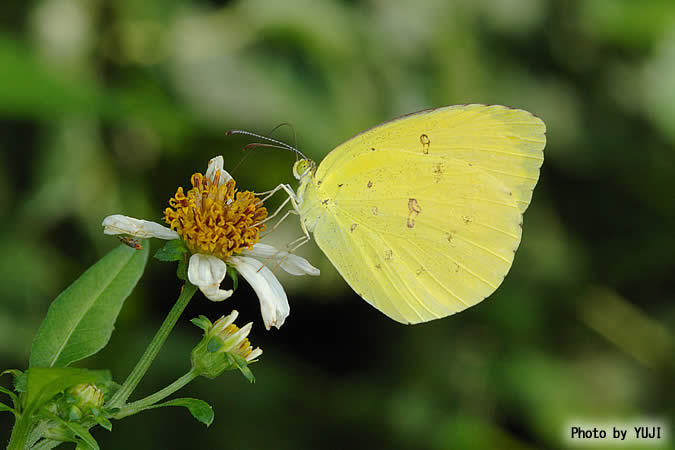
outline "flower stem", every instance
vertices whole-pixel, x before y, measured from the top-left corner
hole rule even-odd
[[[19,417],[15,423],[7,449],[8,450],[24,450],[27,441],[30,434],[33,423],[31,415],[24,410],[24,414]]]
[[[109,408],[121,407],[127,400],[149,368],[152,362],[159,352],[166,339],[197,289],[197,287],[188,282],[186,282],[178,299],[135,367],[119,390],[113,396],[110,401],[106,406]]]
[[[140,400],[124,405],[114,417],[116,419],[120,419],[139,412],[147,407],[151,406],[171,395],[183,387],[196,378],[199,374],[193,369],[192,369],[181,377],[176,380],[172,383],[159,391]]]

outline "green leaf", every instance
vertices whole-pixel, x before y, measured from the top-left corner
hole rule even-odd
[[[245,378],[251,383],[255,383],[255,378],[252,372],[248,367],[248,365],[245,359],[237,354],[233,353],[225,353],[230,363],[237,367]]]
[[[193,398],[178,398],[162,403],[153,405],[144,409],[152,409],[160,407],[173,406],[179,406],[186,407],[195,419],[209,427],[213,421],[214,417],[213,409],[209,404],[202,400]]]
[[[85,383],[94,383],[104,382],[109,377],[109,373],[105,371],[92,371],[84,369],[74,368],[46,368],[34,367],[27,370],[27,388],[26,409],[25,414],[30,415],[56,395],[68,388],[75,385]]]
[[[192,323],[203,330],[203,331],[207,332],[211,329],[213,325],[211,321],[205,316],[201,314],[198,318],[194,318],[189,321]]]
[[[19,400],[17,395],[12,391],[1,386],[0,387],[0,392],[7,394],[12,400],[15,408],[17,408],[19,404]]]
[[[83,442],[89,446],[89,448],[96,450],[101,450],[97,442],[94,438],[89,432],[88,429],[80,424],[71,422],[65,422],[64,420],[63,424],[79,437],[81,438]],[[80,446],[78,442],[78,449]]]
[[[180,261],[185,259],[185,255],[189,252],[183,241],[179,239],[175,239],[173,240],[167,241],[165,245],[155,253],[154,258],[155,258],[161,261]]]
[[[16,410],[1,402],[0,403],[0,412],[7,411],[11,412],[16,416],[18,417],[19,415]]]
[[[63,367],[96,353],[108,343],[116,320],[124,301],[131,292],[142,274],[148,257],[148,245],[144,245],[142,250],[133,249],[125,245],[120,245],[92,266],[53,301],[33,343],[30,359],[30,367]]]

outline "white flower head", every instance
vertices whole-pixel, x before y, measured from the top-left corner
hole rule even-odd
[[[169,228],[154,222],[118,215],[107,216],[103,221],[104,233],[112,235],[129,235],[141,238],[154,237],[167,240],[182,239],[191,253],[187,273],[189,281],[198,287],[206,297],[213,301],[222,301],[232,296],[233,290],[224,290],[219,287],[226,276],[228,264],[232,266],[251,284],[261,303],[261,311],[265,325],[268,330],[273,326],[279,329],[289,314],[290,309],[285,291],[268,265],[273,268],[278,267],[293,275],[319,275],[319,270],[303,258],[258,242],[268,213],[261,200],[249,191],[236,191],[234,179],[223,169],[223,156],[217,156],[209,161],[206,176],[196,172],[191,178],[192,187],[186,194],[180,186],[174,197],[169,201],[170,207],[165,209],[164,218]]]

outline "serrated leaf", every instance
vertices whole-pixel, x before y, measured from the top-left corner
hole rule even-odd
[[[252,372],[248,367],[246,360],[242,357],[234,353],[225,353],[230,363],[237,367],[245,378],[251,383],[255,383],[255,378]]]
[[[201,314],[198,318],[194,318],[189,321],[192,323],[203,330],[203,331],[207,332],[211,329],[213,325],[211,321],[205,316]]]
[[[25,392],[25,388],[26,380],[24,372],[17,369],[8,369],[0,373],[0,377],[2,375],[8,374],[12,375],[13,379],[13,384],[15,392]]]
[[[173,240],[167,241],[165,245],[155,253],[154,258],[158,259],[158,260],[167,262],[174,261],[179,261],[184,260],[184,255],[188,253],[188,250],[183,241],[179,239],[175,239]]]
[[[14,385],[15,391],[21,393],[25,393],[27,389],[27,375],[24,371],[22,373],[14,378]]]
[[[116,320],[123,303],[135,286],[143,272],[148,256],[148,245],[144,245],[142,250],[136,250],[121,244],[92,266],[53,301],[33,343],[30,359],[30,367],[63,367],[96,353],[108,343]]]
[[[213,408],[209,404],[202,400],[193,398],[180,398],[154,405],[145,409],[151,409],[169,406],[179,406],[186,407],[195,419],[203,423],[208,427],[213,422],[214,416]]]

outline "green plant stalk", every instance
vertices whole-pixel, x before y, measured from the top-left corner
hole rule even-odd
[[[122,407],[147,371],[153,361],[159,352],[166,339],[197,289],[197,287],[188,282],[186,282],[179,297],[151,342],[140,359],[119,390],[115,393],[106,407],[111,408],[118,408]]]
[[[30,411],[24,411],[24,413],[19,417],[15,423],[7,449],[8,450],[24,450],[33,425],[32,415]]]
[[[200,375],[193,369],[192,369],[181,377],[176,380],[172,383],[159,391],[133,403],[130,403],[122,407],[118,413],[114,415],[114,419],[120,419],[136,413],[162,400],[171,395],[183,387]]]

